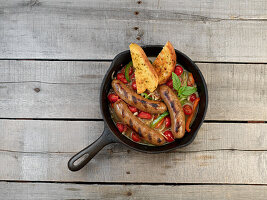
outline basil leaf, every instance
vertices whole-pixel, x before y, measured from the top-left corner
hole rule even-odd
[[[181,96],[186,87],[184,86],[183,86],[179,88],[178,92],[178,96]]]
[[[188,96],[196,92],[197,90],[197,88],[195,87],[187,87],[189,86],[185,87],[185,88],[181,94],[187,96]]]
[[[178,91],[181,85],[181,82],[178,76],[173,72],[172,73],[173,87],[174,89]]]

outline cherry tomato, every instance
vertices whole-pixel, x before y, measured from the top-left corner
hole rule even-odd
[[[163,134],[165,135],[167,141],[169,142],[173,142],[174,141],[174,137],[171,131],[167,130],[169,131],[165,131]]]
[[[132,84],[132,88],[135,90],[137,90],[136,81],[133,81]]]
[[[131,79],[134,79],[135,77],[135,73],[133,73],[133,76],[132,74]]]
[[[138,136],[135,132],[132,132],[132,140],[136,142],[139,142],[140,140],[139,134]]]
[[[117,75],[117,79],[122,81],[124,78],[126,81],[125,77],[126,76],[122,73],[118,73]]]
[[[184,105],[183,108],[185,116],[186,115],[190,115],[192,112],[192,107],[189,105]]]
[[[146,119],[151,119],[152,117],[153,116],[149,113],[141,111],[138,115],[139,118]]]
[[[123,79],[120,80],[125,84],[129,83],[128,82],[125,77],[124,79],[123,77]]]
[[[194,82],[195,83],[192,73],[190,73],[188,74],[188,78],[187,85],[189,86],[193,86]]]
[[[179,65],[177,65],[174,72],[177,76],[180,76],[183,72],[183,68]]]
[[[173,88],[173,81],[172,80],[173,79],[169,80],[166,84],[168,87]]]
[[[197,98],[195,93],[193,94],[189,97],[189,100],[192,102],[194,102],[196,99]]]
[[[121,133],[124,131],[125,131],[125,126],[121,123],[117,123],[116,125],[118,129]]]
[[[119,100],[119,98],[116,94],[112,94],[112,93],[108,95],[108,100],[112,103],[117,102],[115,101]]]
[[[133,113],[138,112],[138,109],[137,108],[132,106],[128,106],[129,110]]]
[[[171,119],[168,115],[165,119],[165,127],[167,128],[171,126]]]

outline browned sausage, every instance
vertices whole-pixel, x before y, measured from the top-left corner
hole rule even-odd
[[[132,129],[142,138],[146,141],[154,145],[162,145],[165,143],[165,139],[160,133],[153,129],[149,127],[140,120],[135,116],[133,114],[129,109],[126,103],[121,100],[114,103],[114,109],[116,114],[120,119],[123,123],[127,125]]]
[[[160,114],[166,111],[167,109],[166,105],[163,102],[146,99],[136,93],[132,90],[130,89],[123,83],[119,80],[114,79],[112,82],[112,86],[117,95],[127,103],[130,105],[135,107],[142,111],[143,111],[154,114]]]
[[[160,95],[163,100],[167,106],[170,114],[171,120],[171,129],[173,134],[175,138],[181,138],[184,136],[185,132],[185,116],[180,102],[177,96],[173,91],[172,89],[165,85],[161,85],[163,86],[160,86]]]

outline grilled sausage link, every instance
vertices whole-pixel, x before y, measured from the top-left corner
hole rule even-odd
[[[167,109],[166,105],[163,102],[146,99],[136,93],[130,89],[123,83],[119,80],[114,79],[112,82],[112,86],[117,95],[127,103],[130,105],[135,107],[142,111],[148,112],[154,114],[160,114],[166,111]]]
[[[173,91],[172,89],[165,85],[161,85],[159,91],[160,89],[160,95],[163,100],[167,106],[170,114],[171,120],[171,129],[173,134],[175,138],[181,138],[184,136],[185,132],[185,116],[180,102],[177,96]]]
[[[149,127],[140,120],[135,116],[132,113],[129,109],[126,103],[122,101],[118,101],[114,103],[114,109],[116,114],[124,124],[128,125],[131,128],[142,138],[146,141],[154,145],[162,145],[165,143],[165,139],[160,133],[153,129]]]

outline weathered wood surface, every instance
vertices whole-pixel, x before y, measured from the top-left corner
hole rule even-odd
[[[266,124],[230,124],[204,123],[196,139],[190,146],[173,152],[155,155],[151,154],[146,154],[133,151],[119,144],[111,145],[105,148],[84,168],[80,171],[75,173],[71,172],[67,169],[67,162],[72,155],[93,141],[99,136],[103,129],[103,122],[57,121],[29,120],[1,120],[0,127],[2,127],[0,134],[1,139],[0,144],[1,148],[0,153],[1,160],[0,165],[0,180],[52,181],[80,182],[118,182],[179,183],[231,183],[254,184],[267,184],[267,178],[266,170],[267,160],[267,153]]]
[[[0,125],[1,129],[0,134],[0,146],[2,151],[29,153],[74,153],[96,140],[101,134],[104,128],[104,122],[100,121],[63,121],[41,120],[0,120]],[[266,130],[267,124],[262,123],[258,124],[254,123],[204,123],[201,128],[194,142],[190,145],[177,151],[189,152],[196,151],[204,151],[225,150],[229,149],[243,151],[249,150],[252,151],[263,151],[267,150],[267,132]],[[127,148],[124,148],[119,151],[126,152]],[[116,153],[120,149],[113,149]],[[107,149],[112,149],[111,146]]]
[[[182,51],[196,61],[227,61],[250,62],[267,62],[267,56],[266,33],[267,29],[266,14],[267,5],[265,1],[256,0],[252,1],[237,1],[211,2],[207,0],[199,2],[170,1],[144,1],[138,5],[138,1],[117,2],[95,1],[79,1],[75,2],[68,0],[49,1],[33,0],[29,1],[18,0],[14,1],[1,1],[0,16],[0,58],[24,58],[69,59],[111,59],[120,52],[127,49],[131,42],[142,44],[164,44],[169,39],[176,48]]]
[[[110,62],[82,62],[60,61],[53,62],[49,61],[0,61],[0,117],[5,118],[101,118],[99,107],[99,95],[101,82]],[[266,88],[267,82],[267,64],[225,64],[203,63],[197,63],[201,70],[207,82],[209,93],[209,105],[206,119],[211,120],[267,120],[267,108],[265,105],[267,98]]]
[[[0,185],[0,198],[7,200],[20,200],[57,199],[93,199],[91,200],[100,199],[137,199],[148,200],[161,199],[192,200],[208,200],[221,199],[228,200],[232,199],[239,200],[249,200],[254,199],[261,200],[265,200],[267,195],[267,186],[257,185],[253,186],[249,185],[190,185],[170,186],[166,185],[164,186],[142,185],[97,185],[62,184],[50,183],[21,183],[1,182]]]

